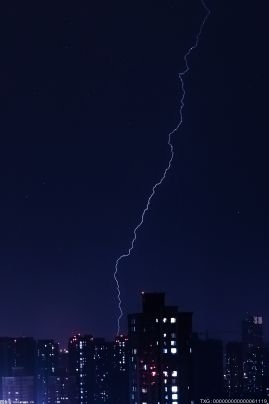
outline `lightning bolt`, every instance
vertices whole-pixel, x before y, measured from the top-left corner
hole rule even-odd
[[[146,205],[143,211],[139,222],[136,226],[133,231],[133,237],[129,248],[127,252],[118,257],[115,263],[114,279],[116,284],[119,313],[117,321],[117,335],[121,334],[120,333],[120,322],[123,315],[122,305],[121,294],[120,286],[118,278],[118,268],[121,261],[129,257],[133,251],[135,242],[136,242],[138,230],[142,227],[146,213],[148,212],[153,198],[156,192],[157,188],[161,186],[161,185],[165,179],[167,174],[171,167],[174,157],[174,148],[172,142],[172,138],[175,133],[179,130],[182,125],[183,121],[183,111],[185,104],[184,104],[186,92],[185,87],[184,76],[189,72],[190,68],[188,60],[191,53],[199,46],[200,38],[207,20],[211,13],[211,10],[207,6],[204,1],[205,0],[200,0],[203,7],[205,11],[205,15],[200,25],[199,31],[196,35],[196,39],[193,45],[187,51],[184,56],[185,68],[183,71],[179,72],[178,76],[180,83],[182,94],[180,101],[179,116],[179,121],[177,125],[168,135],[168,144],[170,151],[170,157],[167,166],[164,171],[159,181],[155,183],[152,189],[150,196],[148,197]]]

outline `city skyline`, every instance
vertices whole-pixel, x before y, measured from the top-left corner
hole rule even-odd
[[[264,342],[263,317],[256,315],[246,315],[241,322],[241,339],[237,342],[233,341],[225,342],[206,335],[201,335],[193,330],[192,313],[180,311],[178,307],[167,302],[165,293],[142,293],[140,297],[141,311],[128,314],[128,333],[108,341],[101,337],[97,338],[90,334],[78,334],[70,336],[67,349],[61,349],[53,339],[37,340],[31,337],[13,338],[0,336],[0,399],[11,404],[59,404],[63,403],[74,404],[127,404],[180,404],[198,404],[201,399],[213,399],[217,397],[232,399],[262,399],[265,404],[269,397],[269,345]]]
[[[92,333],[91,329],[82,329],[78,328],[61,340],[57,340],[53,335],[53,333],[49,333],[45,336],[29,335],[24,333],[20,334],[9,335],[3,331],[0,334],[0,338],[4,338],[7,337],[12,339],[21,338],[33,338],[37,341],[42,340],[54,340],[61,350],[68,350],[69,339],[74,336],[81,335],[91,335],[95,339],[104,339],[109,342],[114,340],[118,337],[123,337],[128,335],[128,318],[131,313],[126,313],[123,318],[123,324],[126,324],[119,335],[106,336],[101,334],[96,334]],[[206,329],[197,329],[195,326],[196,313],[190,312],[187,308],[186,311],[192,313],[193,333],[210,339],[217,339],[223,341],[224,344],[231,341],[238,343],[242,338],[242,321],[250,316],[252,318],[262,319],[263,330],[266,330],[265,326],[267,322],[262,312],[251,313],[246,311],[238,317],[237,328],[237,332],[229,331],[229,326],[227,330],[222,330],[222,336],[210,333],[210,331]],[[142,291],[140,294],[140,298],[146,295],[161,295],[166,296],[166,302],[173,307],[180,307],[176,301],[171,302],[167,293],[158,291]],[[263,331],[264,342],[269,344],[269,340],[267,334]],[[143,307],[140,301],[137,311],[140,311]]]

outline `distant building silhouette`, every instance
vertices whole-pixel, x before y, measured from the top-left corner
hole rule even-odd
[[[56,374],[57,369],[58,365],[59,353],[59,346],[52,340],[38,340],[37,343],[37,404],[47,404],[49,399],[49,387],[48,382],[50,377]]]
[[[225,353],[225,362],[224,379],[226,395],[229,398],[240,398],[244,396],[243,389],[243,348],[241,342],[230,342],[226,344]]]
[[[15,404],[19,403],[30,404],[36,404],[35,383],[35,379],[34,375],[30,376],[31,375],[25,375],[25,369],[17,367],[12,369],[13,376],[6,376],[2,377],[2,400],[7,403]]]
[[[143,308],[142,313],[132,314],[128,316],[128,321],[130,352],[130,403],[137,404],[154,404],[158,403],[163,404],[172,404],[180,402],[182,404],[190,403],[191,393],[191,344],[192,322],[192,313],[181,313],[176,306],[165,306],[165,295],[162,293],[142,293]]]
[[[76,382],[76,393],[74,399],[76,403],[83,404],[91,404],[93,401],[94,373],[94,369],[93,358],[94,348],[93,337],[90,335],[83,335],[77,334],[69,339],[68,352],[69,350],[69,375],[75,378]]]
[[[9,338],[4,337],[0,339],[0,364],[1,386],[1,400],[11,400],[11,403],[23,402],[28,403],[36,402],[36,341],[31,337]]]
[[[193,397],[194,403],[199,403],[201,398],[207,398],[212,399],[218,397],[223,397],[224,392],[223,371],[223,346],[222,341],[213,339],[206,338],[204,339],[200,338],[198,334],[193,334],[192,343],[192,348],[193,352],[192,359]]]
[[[102,338],[94,338],[90,335],[83,336],[77,335],[69,339],[69,372],[68,376],[74,378],[76,391],[73,399],[75,403],[84,404],[127,404],[129,399],[128,361],[128,338],[123,336],[118,336],[114,342],[109,342]],[[53,382],[58,385],[58,378]]]
[[[269,396],[269,372],[267,363],[269,358],[263,341],[263,318],[259,316],[248,315],[242,320],[241,337],[241,342],[231,342],[226,345],[225,360],[225,369],[224,376],[226,395],[230,398],[264,398]]]
[[[109,343],[103,338],[97,338],[93,340],[93,356],[91,359],[94,375],[94,382],[92,388],[92,393],[93,397],[92,401],[96,403],[108,403],[110,393],[109,388],[110,365],[111,357],[111,343]]]
[[[265,368],[264,359],[263,325],[263,318],[259,316],[246,315],[248,316],[242,321],[242,339],[243,361],[243,390],[245,397],[263,398],[264,380],[264,372]]]
[[[120,335],[115,340],[112,344],[111,359],[109,370],[110,374],[109,377],[110,385],[109,404],[124,404],[129,403],[129,341],[126,336]]]
[[[12,369],[15,365],[14,343],[14,339],[13,338],[5,337],[0,337],[0,397],[1,401],[3,399],[2,394],[2,379],[3,377],[12,376]]]
[[[78,400],[76,395],[77,391],[77,378],[74,376],[65,375],[61,375],[49,376],[48,381],[48,404],[77,404]]]
[[[78,398],[77,393],[78,387],[77,383],[78,383],[77,377],[69,374],[69,352],[65,349],[57,351],[57,361],[56,372],[51,372],[51,374],[48,378],[48,404],[78,404]]]

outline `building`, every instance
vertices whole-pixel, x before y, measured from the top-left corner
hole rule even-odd
[[[114,404],[125,404],[129,402],[129,344],[128,337],[123,335],[119,335],[111,345],[112,350],[111,355],[110,361],[109,378],[109,403]]]
[[[263,398],[264,382],[264,373],[265,369],[264,358],[264,352],[265,352],[263,340],[263,318],[260,316],[247,315],[245,319],[242,322],[242,344],[243,366],[243,392],[245,397],[252,398]]]
[[[13,404],[17,404],[21,403],[26,404],[35,404],[35,380],[34,376],[26,376],[24,368],[17,368],[12,369],[13,376],[2,377],[2,400],[7,403]]]
[[[13,359],[14,363],[13,367],[23,369],[24,376],[34,376],[36,373],[36,358],[37,348],[36,341],[31,337],[21,337],[13,339]]]
[[[193,393],[192,397],[194,402],[199,403],[201,398],[213,399],[217,397],[223,397],[224,390],[223,373],[223,346],[222,341],[208,338],[202,338],[197,334],[193,334],[192,341],[192,369]]]
[[[230,342],[226,344],[225,355],[225,362],[224,379],[226,396],[229,398],[241,398],[244,396],[243,389],[243,360],[242,343],[238,342]]]
[[[92,388],[91,388],[93,396],[93,403],[99,404],[108,403],[110,394],[110,381],[111,355],[111,343],[109,343],[103,338],[95,338],[93,341],[93,357],[91,358],[92,364],[94,371],[94,382]]]
[[[12,368],[14,365],[14,340],[13,338],[5,337],[1,337],[0,340],[0,400],[3,400],[2,387],[2,378],[5,377],[12,376]]]
[[[69,374],[69,354],[68,350],[64,349],[58,350],[57,346],[57,366],[55,371],[51,371],[48,377],[47,382],[47,400],[48,404],[78,404],[78,394],[79,384],[77,376]]]
[[[1,387],[1,400],[10,400],[15,403],[20,402],[31,403],[36,401],[36,385],[35,381],[36,371],[36,343],[34,339],[26,337],[14,338],[8,338],[4,337],[0,339],[0,365]]]
[[[192,323],[192,313],[187,313],[179,312],[177,306],[165,306],[165,295],[162,293],[142,293],[142,300],[143,306],[142,313],[128,315],[129,342],[130,352],[130,404],[179,404],[186,404],[191,402],[191,345]]]
[[[78,400],[76,395],[77,389],[77,380],[76,376],[70,376],[61,374],[63,375],[56,375],[48,377],[48,389],[47,400],[48,404],[77,404]]]
[[[59,353],[59,346],[52,340],[38,340],[37,345],[37,404],[48,404],[48,383],[49,377],[55,375],[58,367]]]
[[[94,378],[95,378],[93,357],[94,355],[94,338],[90,335],[83,335],[77,334],[70,338],[68,347],[69,355],[69,376],[74,377],[76,381],[76,391],[75,395],[74,400],[77,404],[90,404],[94,402],[93,399]]]

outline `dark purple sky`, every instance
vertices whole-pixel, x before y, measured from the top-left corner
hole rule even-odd
[[[198,0],[180,0],[79,2],[63,1],[47,3],[13,0],[0,7],[1,46],[0,81],[1,134],[0,157],[1,172],[0,204],[1,335],[33,335],[37,337],[54,337],[63,342],[74,330],[111,338],[116,330],[117,304],[113,276],[115,259],[128,249],[134,227],[137,223],[153,184],[159,179],[168,159],[167,134],[178,122],[180,88],[177,73],[184,68],[183,55],[193,42],[203,15],[203,8]],[[212,336],[231,338],[239,336],[240,320],[246,311],[262,313],[265,317],[267,338],[269,330],[269,311],[267,301],[269,252],[268,127],[268,44],[267,1],[208,1],[212,14],[204,31],[199,48],[189,59],[192,69],[186,80],[186,95],[183,126],[174,139],[176,154],[173,167],[153,203],[135,247],[134,254],[119,267],[124,313],[140,309],[140,291],[166,291],[168,302],[194,312],[195,329],[201,331],[207,329]]]

